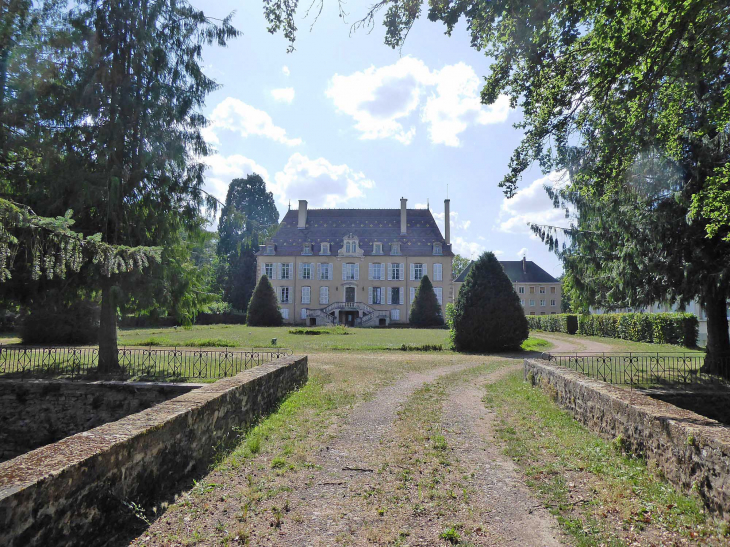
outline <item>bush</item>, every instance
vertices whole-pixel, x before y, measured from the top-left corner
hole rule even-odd
[[[441,326],[445,323],[441,313],[441,308],[431,282],[427,275],[424,275],[421,280],[411,307],[409,318],[409,322],[410,326],[425,327]]]
[[[578,333],[582,335],[616,338],[640,342],[683,345],[687,347],[695,347],[697,343],[699,323],[695,315],[687,313],[662,313],[656,314],[634,313],[611,313],[596,315],[581,315],[578,319]]]
[[[47,302],[40,306],[31,309],[30,314],[23,319],[20,330],[20,336],[23,344],[58,344],[62,345],[85,344],[94,344],[98,342],[99,319],[100,311],[98,306],[88,301],[79,301],[69,305],[58,303],[51,304]]]
[[[556,314],[554,315],[527,316],[527,320],[529,325],[530,330],[534,330],[550,332],[561,332],[569,334],[575,334],[578,330],[578,316],[574,314]]]
[[[493,253],[487,252],[475,261],[459,293],[454,309],[448,311],[453,331],[452,340],[457,351],[482,352],[518,349],[523,341],[528,338],[529,328],[522,306],[510,280]]]
[[[402,344],[399,350],[404,351],[424,352],[427,351],[443,351],[443,346],[440,344],[428,344],[418,345]]]
[[[267,276],[263,275],[256,286],[248,306],[247,318],[249,326],[279,326],[283,324],[283,319],[279,310],[277,298],[273,288]]]

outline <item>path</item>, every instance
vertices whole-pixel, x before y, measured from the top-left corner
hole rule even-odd
[[[563,352],[616,352],[616,348],[610,345],[585,338],[575,339],[572,335],[548,332],[540,332],[536,336],[553,344],[553,347],[547,351],[556,353]]]
[[[371,400],[355,405],[335,435],[307,458],[313,462],[311,469],[277,475],[267,462],[229,474],[211,473],[203,482],[217,484],[213,492],[188,498],[184,510],[174,512],[156,522],[134,543],[138,545],[185,545],[194,534],[196,545],[219,545],[225,533],[231,545],[313,546],[397,544],[415,546],[448,545],[439,535],[450,526],[460,526],[472,545],[558,546],[555,521],[530,494],[511,460],[502,453],[502,447],[494,436],[494,414],[484,407],[482,387],[519,368],[521,360],[480,358],[403,376],[393,384],[377,391]],[[413,418],[398,413],[425,391],[442,389],[429,418],[439,421],[449,448],[443,455],[450,461],[439,463],[419,439],[428,422],[404,430],[403,421]],[[268,486],[251,510],[240,510],[251,497],[251,483],[257,479]],[[491,363],[492,372],[475,374],[486,367]],[[428,403],[419,408],[429,410]]]

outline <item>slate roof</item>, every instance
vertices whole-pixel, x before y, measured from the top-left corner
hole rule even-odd
[[[559,283],[559,281],[545,271],[532,261],[526,261],[526,272],[523,271],[523,262],[521,261],[499,261],[508,276],[513,283]],[[455,280],[455,282],[464,282],[474,262],[470,263]]]
[[[433,242],[442,242],[443,256],[454,256],[449,245],[448,247],[429,209],[407,209],[407,235],[400,235],[400,209],[308,209],[306,229],[298,229],[298,209],[292,209],[286,213],[276,233],[271,240],[276,246],[274,255],[283,256],[301,255],[304,243],[313,243],[313,256],[318,256],[321,242],[330,242],[330,256],[336,256],[343,245],[343,238],[351,233],[358,237],[360,247],[366,256],[372,255],[374,241],[383,243],[383,256],[390,256],[390,243],[401,242],[401,256],[433,256]],[[263,245],[258,254],[264,255]]]

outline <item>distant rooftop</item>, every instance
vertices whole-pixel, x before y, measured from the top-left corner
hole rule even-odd
[[[505,272],[510,279],[512,283],[556,283],[560,282],[532,261],[519,261],[499,261]],[[461,273],[454,282],[464,282],[466,278],[471,270],[473,264],[473,260]]]

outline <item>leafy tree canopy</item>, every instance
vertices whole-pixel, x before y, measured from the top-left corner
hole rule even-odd
[[[247,324],[250,326],[279,326],[283,323],[283,319],[279,310],[278,301],[274,290],[267,276],[263,275],[256,286],[247,309]]]
[[[452,260],[452,277],[455,279],[466,269],[471,261],[469,259],[462,256],[458,254],[455,254]]]
[[[409,324],[422,327],[435,326],[439,326],[444,324],[441,308],[431,282],[426,274],[421,279],[420,283],[411,306],[409,317]]]

